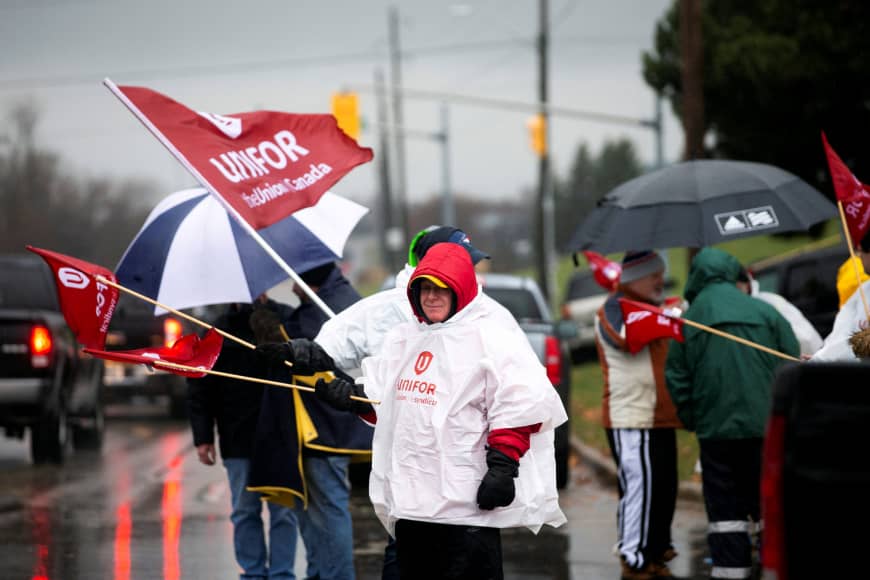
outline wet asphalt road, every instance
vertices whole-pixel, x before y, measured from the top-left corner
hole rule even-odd
[[[30,465],[27,441],[0,439],[0,579],[45,580],[102,579],[119,580],[236,579],[238,572],[233,556],[226,475],[221,466],[205,467],[197,462],[186,422],[167,420],[161,406],[110,407],[106,439],[101,452],[74,453],[63,467]],[[506,578],[537,580],[619,579],[619,565],[611,550],[615,540],[615,490],[600,483],[587,466],[579,464],[572,470],[572,481],[560,498],[569,523],[559,529],[545,527],[537,536],[526,530],[504,530],[503,541]],[[379,579],[386,535],[372,512],[364,489],[355,489],[352,498],[357,576],[361,580]],[[673,571],[686,578],[704,578],[704,513],[698,503],[681,501],[674,527],[674,539],[680,555],[672,564]],[[296,572],[303,578],[304,556],[300,543]]]

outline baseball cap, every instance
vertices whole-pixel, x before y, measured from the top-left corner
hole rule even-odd
[[[409,247],[408,263],[412,266],[416,266],[429,249],[437,243],[454,243],[463,246],[470,255],[472,262],[476,264],[483,259],[491,256],[472,246],[469,238],[465,232],[455,227],[443,226],[431,226],[417,234]]]

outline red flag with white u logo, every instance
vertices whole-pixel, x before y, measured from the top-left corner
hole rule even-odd
[[[27,245],[27,249],[41,256],[48,264],[53,272],[62,313],[68,325],[75,335],[79,343],[89,348],[103,349],[111,318],[118,300],[119,290],[97,280],[97,276],[101,276],[112,282],[116,280],[114,274],[108,269],[73,257]]]
[[[842,203],[851,239],[853,245],[858,244],[870,228],[870,192],[868,186],[859,181],[831,147],[828,142],[823,131],[822,138],[837,199]]]
[[[683,322],[679,317],[668,315],[661,308],[648,304],[621,298],[619,300],[625,326],[625,333],[626,343],[630,352],[634,355],[641,350],[651,341],[660,338],[672,338],[680,342],[684,342],[683,329]]]
[[[338,127],[335,117],[329,114],[295,114],[272,111],[259,111],[225,115],[195,111],[162,94],[144,87],[118,86],[107,79],[105,84],[203,185],[237,211],[246,222],[256,229],[262,229],[301,209],[314,205],[325,192],[353,168],[372,159],[372,149],[361,147]]]

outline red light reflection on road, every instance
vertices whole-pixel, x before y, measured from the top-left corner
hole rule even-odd
[[[131,559],[130,550],[130,544],[132,529],[132,519],[130,511],[130,501],[125,501],[116,508],[116,525],[114,547],[114,580],[130,580]]]
[[[48,510],[44,508],[33,508],[31,511],[33,540],[36,550],[36,561],[34,564],[34,572],[30,580],[49,580],[48,572],[51,540],[51,530]]]
[[[181,441],[179,436],[164,438],[161,453],[161,462],[168,466],[163,487],[163,493],[161,507],[161,514],[163,522],[163,566],[164,580],[180,580],[180,569],[179,548],[183,513],[182,474],[184,456],[179,453]]]

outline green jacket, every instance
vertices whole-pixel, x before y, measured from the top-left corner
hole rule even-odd
[[[783,359],[729,339],[686,325],[684,329],[685,343],[672,342],[667,359],[665,373],[667,386],[680,418],[687,429],[694,431],[699,439],[735,439],[763,437],[771,403],[771,385],[774,374]],[[690,306],[683,317],[790,355],[799,357],[799,345],[789,323],[771,306],[740,291],[735,284],[741,266],[733,256],[715,248],[705,248],[698,253],[692,262],[684,295]]]

